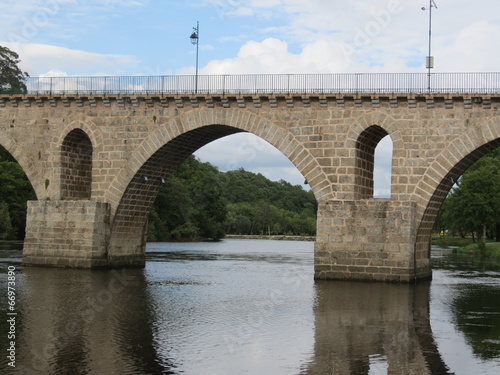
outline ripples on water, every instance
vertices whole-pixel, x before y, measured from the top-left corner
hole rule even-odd
[[[227,240],[218,243],[149,244],[145,270],[96,271],[31,268],[19,267],[21,250],[1,250],[0,261],[4,269],[11,264],[18,266],[17,285],[18,290],[17,363],[15,374],[368,374],[500,374],[500,272],[482,265],[461,264],[445,253],[435,252],[434,281],[416,286],[361,283],[313,281],[313,242]],[[0,349],[6,353],[6,339],[2,337]],[[0,362],[2,370],[7,366],[3,357]],[[7,326],[2,318],[2,333]],[[6,290],[4,277],[0,284]],[[6,306],[2,297],[3,315]]]

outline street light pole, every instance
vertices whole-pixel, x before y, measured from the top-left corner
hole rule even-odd
[[[196,45],[196,66],[195,85],[195,93],[197,93],[198,89],[198,67],[199,47],[199,21],[197,21],[197,26],[193,28],[193,32],[190,37],[191,41],[193,45]]]
[[[426,67],[428,70],[428,89],[429,93],[431,90],[431,70],[434,66],[434,58],[431,54],[431,48],[432,26],[432,8],[436,8],[437,10],[437,6],[434,0],[429,0],[429,29],[428,50],[428,55],[426,59]],[[422,10],[427,10],[427,8],[423,7],[422,6]]]

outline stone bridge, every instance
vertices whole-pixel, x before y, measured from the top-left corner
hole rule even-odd
[[[147,220],[148,214],[162,183],[186,157],[201,147],[219,138],[240,132],[253,133],[273,145],[291,160],[308,182],[319,204],[315,258],[315,277],[319,279],[343,279],[409,282],[430,277],[430,239],[432,226],[443,200],[458,177],[479,158],[500,145],[500,95],[496,94],[247,94],[50,94],[0,95],[0,143],[20,164],[34,188],[38,200],[29,202],[23,261],[24,265],[93,268],[131,266],[144,267]],[[387,199],[373,199],[374,150],[380,140],[389,134],[393,142],[391,197]]]

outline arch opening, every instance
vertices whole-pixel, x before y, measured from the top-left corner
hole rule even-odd
[[[430,260],[430,243],[434,225],[444,202],[449,193],[454,185],[465,172],[475,163],[484,156],[496,149],[500,147],[500,138],[489,142],[478,148],[461,159],[446,175],[441,181],[435,190],[428,202],[419,225],[417,232],[415,251],[415,259],[417,263]]]
[[[0,240],[23,240],[25,237],[27,206],[27,201],[37,199],[32,185],[21,166],[13,156],[4,148],[0,145]]]
[[[392,140],[386,130],[377,125],[373,125],[363,131],[358,138],[356,145],[355,178],[355,196],[359,199],[367,199],[377,197],[383,198],[390,197],[390,172],[392,165]],[[383,183],[377,185],[377,191],[375,191],[375,186],[374,181],[376,176],[378,184],[379,180]],[[389,180],[389,184],[383,182],[387,182],[387,177]],[[390,157],[387,155],[389,150]]]
[[[162,186],[164,180],[170,177],[180,164],[190,155],[203,146],[215,140],[236,133],[243,131],[233,127],[218,125],[211,125],[192,130],[180,135],[158,149],[140,168],[129,183],[117,208],[112,225],[112,236],[110,240],[110,252],[108,256],[109,260],[117,264],[130,261],[121,258],[125,256],[129,259],[132,254],[141,258],[145,247],[146,237],[147,219],[153,204]]]
[[[89,200],[91,197],[92,183],[92,160],[93,148],[91,140],[83,130],[79,129],[75,129],[67,134],[61,146],[61,198],[69,200]]]
[[[196,151],[206,145],[218,139],[238,133],[242,133],[246,131],[226,125],[207,125],[187,132],[178,136],[162,146],[141,166],[128,185],[117,208],[112,225],[112,237],[110,241],[110,251],[108,255],[109,259],[116,263],[119,254],[134,254],[139,255],[143,254],[147,237],[146,234],[147,220],[155,200],[162,187],[172,175],[181,163]]]

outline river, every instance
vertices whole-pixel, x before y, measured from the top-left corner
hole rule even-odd
[[[6,245],[0,251],[3,276],[0,281],[2,317],[0,374],[138,374],[214,374],[368,374],[500,374],[500,272],[497,266],[477,263],[469,259],[457,260],[446,250],[433,249],[433,280],[416,286],[345,282],[314,282],[313,277],[313,242],[301,242],[228,239],[217,243],[148,243],[146,269],[103,271],[31,268],[21,266],[21,249]],[[15,269],[16,304],[15,335],[15,368],[9,367],[5,353],[9,353],[7,302],[7,268]]]

